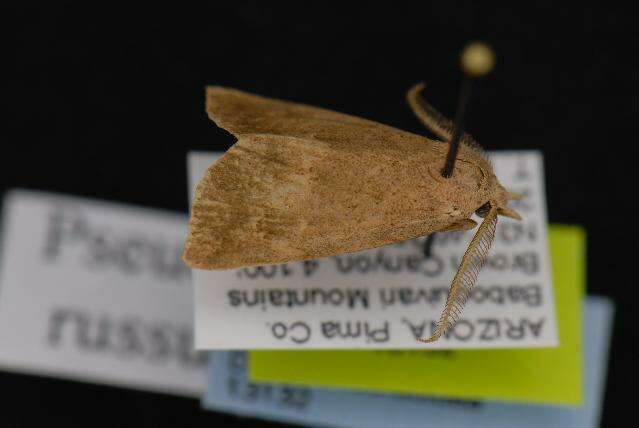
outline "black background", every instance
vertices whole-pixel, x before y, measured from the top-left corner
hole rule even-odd
[[[0,191],[18,187],[55,191],[175,210],[187,211],[185,154],[189,150],[225,150],[234,140],[207,119],[202,101],[205,84],[222,84],[269,96],[303,102],[358,115],[418,133],[425,133],[404,102],[405,89],[421,80],[429,82],[428,99],[452,117],[459,85],[456,54],[466,41],[477,38],[490,42],[499,54],[496,72],[480,82],[473,94],[467,128],[487,149],[541,149],[545,157],[550,222],[585,225],[589,238],[588,292],[614,297],[618,305],[603,419],[606,427],[635,414],[629,402],[634,363],[637,358],[634,267],[638,233],[633,207],[637,192],[636,98],[639,34],[631,11],[582,3],[577,6],[519,7],[517,1],[506,7],[485,8],[484,2],[467,3],[446,1],[407,7],[361,5],[332,7],[325,3],[285,5],[266,2],[183,8],[176,2],[143,6],[58,2],[54,5],[22,8],[2,8],[3,29],[9,29],[0,82],[3,117],[0,139]],[[174,426],[226,424],[253,425],[255,421],[203,412],[194,400],[11,374],[0,374],[0,388],[11,397],[1,405],[0,424],[26,426],[60,422],[103,425]]]

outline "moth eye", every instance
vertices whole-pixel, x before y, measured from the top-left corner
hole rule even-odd
[[[487,202],[484,204],[475,211],[475,212],[479,217],[483,218],[487,217],[486,216],[489,212],[491,208],[491,206],[490,202]]]

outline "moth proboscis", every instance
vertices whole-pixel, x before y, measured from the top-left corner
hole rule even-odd
[[[452,281],[446,303],[434,333],[423,342],[434,342],[457,320],[482,267],[494,237],[498,215],[520,219],[518,214],[507,207],[508,200],[517,198],[499,183],[487,158],[472,137],[463,133],[453,176],[445,179],[441,174],[454,124],[421,99],[421,83],[407,92],[408,103],[421,122],[442,141],[437,141],[368,120],[332,111],[291,102],[271,99],[223,87],[207,87],[206,106],[209,117],[219,126],[237,137],[237,141],[219,160],[209,167],[196,189],[183,258],[190,267],[204,269],[227,269],[304,260],[373,248],[442,231],[469,230],[478,224],[470,218],[475,213],[484,218],[469,246]]]

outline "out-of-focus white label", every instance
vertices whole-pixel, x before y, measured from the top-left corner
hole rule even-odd
[[[204,358],[192,351],[192,298],[190,272],[180,258],[186,230],[186,219],[183,215],[154,210],[46,193],[17,190],[7,194],[4,199],[2,262],[0,270],[0,369],[47,375],[196,397],[204,388]]]
[[[423,258],[423,238],[366,251],[301,262],[223,271],[194,270],[195,298],[195,341],[197,349],[410,348],[496,348],[557,346],[557,335],[547,238],[547,223],[542,155],[534,151],[492,153],[491,158],[496,174],[508,190],[524,195],[524,199],[510,203],[524,217],[521,222],[500,217],[493,247],[460,319],[448,333],[434,344],[424,345],[415,339],[430,336],[443,308],[451,280],[476,229],[466,232],[436,233],[430,259]],[[188,156],[190,195],[207,168],[220,155],[193,151]]]

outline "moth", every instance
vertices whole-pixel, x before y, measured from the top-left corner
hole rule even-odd
[[[209,117],[219,126],[237,137],[237,141],[219,160],[209,167],[197,187],[192,207],[183,259],[190,267],[209,270],[282,263],[323,257],[373,248],[443,231],[471,230],[478,224],[470,218],[474,212],[484,219],[467,248],[451,284],[445,306],[432,336],[421,341],[434,342],[457,320],[484,263],[495,234],[498,216],[520,219],[519,215],[507,206],[508,201],[517,198],[500,184],[489,161],[471,136],[463,133],[452,177],[444,178],[441,174],[454,125],[422,98],[423,83],[410,88],[407,94],[408,104],[426,128],[444,141],[437,141],[362,118],[291,102],[267,98],[224,87],[207,87],[206,107]]]

